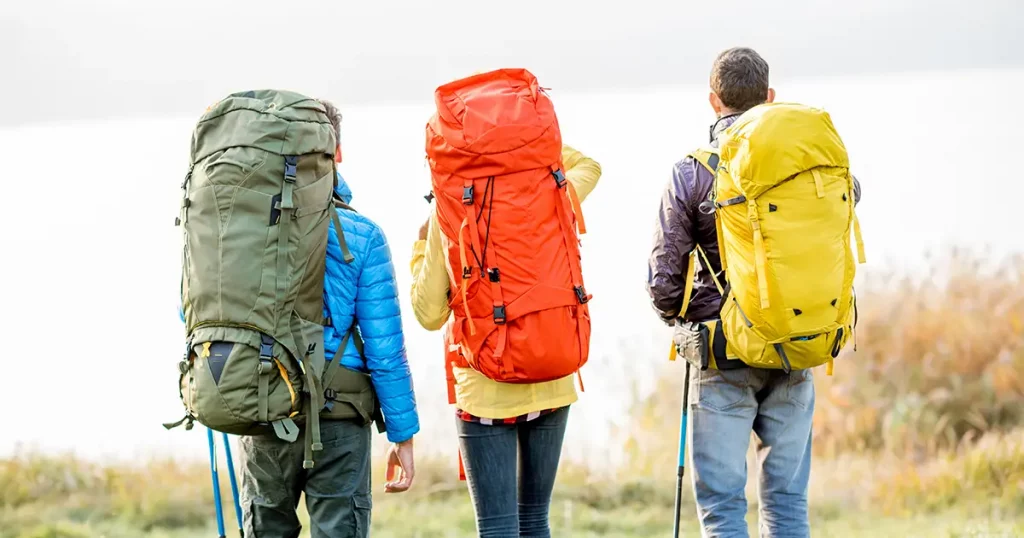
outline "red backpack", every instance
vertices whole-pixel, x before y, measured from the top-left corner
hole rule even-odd
[[[445,239],[451,293],[449,303],[455,317],[447,330],[446,345],[450,400],[455,403],[451,367],[472,367],[492,380],[513,383],[533,383],[558,379],[577,372],[588,360],[591,325],[581,270],[578,234],[586,233],[576,193],[564,173],[561,158],[561,135],[552,102],[539,86],[535,75],[524,69],[503,69],[467,77],[439,87],[435,93],[437,111],[426,126],[426,149],[431,171],[438,223]]]

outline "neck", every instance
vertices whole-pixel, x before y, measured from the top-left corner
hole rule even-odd
[[[731,116],[737,115],[743,112],[726,108],[722,108],[719,112],[718,119],[722,119]]]

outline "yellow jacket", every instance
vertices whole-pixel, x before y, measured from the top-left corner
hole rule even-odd
[[[454,368],[456,404],[459,409],[479,417],[497,419],[514,417],[536,411],[561,407],[574,403],[578,399],[572,376],[544,383],[526,384],[513,384],[496,382],[470,368]],[[424,328],[433,331],[441,329],[450,317],[448,265],[444,251],[443,240],[435,215],[432,211],[426,240],[418,240],[414,245],[410,265],[413,277],[411,300],[414,316]],[[571,147],[563,145],[562,157],[567,179],[574,185],[581,202],[592,192],[601,176],[601,167],[597,162]]]

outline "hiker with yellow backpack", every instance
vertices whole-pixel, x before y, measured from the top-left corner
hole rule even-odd
[[[853,288],[856,263],[865,259],[854,207],[860,198],[860,185],[850,173],[847,152],[826,111],[801,105],[775,102],[766,61],[750,48],[733,48],[720,53],[712,67],[710,103],[717,117],[709,146],[694,151],[676,164],[661,203],[646,285],[656,312],[674,330],[672,358],[678,353],[686,359],[690,399],[682,405],[690,423],[688,442],[697,512],[705,537],[747,537],[746,456],[751,430],[755,433],[759,469],[760,536],[809,537],[807,494],[811,455],[811,430],[815,396],[811,369],[823,365],[831,375],[834,361],[852,336],[856,323],[856,301]]]
[[[590,329],[587,292],[582,281],[578,235],[586,231],[579,204],[595,187],[602,173],[599,164],[563,143],[553,105],[535,77],[526,69],[504,69],[478,74],[439,87],[434,95],[438,110],[427,125],[427,153],[432,179],[433,210],[414,247],[411,266],[414,278],[411,295],[415,317],[426,330],[445,329],[444,347],[450,403],[455,404],[461,467],[475,508],[478,535],[490,537],[550,537],[549,508],[570,407],[578,398],[573,379],[588,358]]]

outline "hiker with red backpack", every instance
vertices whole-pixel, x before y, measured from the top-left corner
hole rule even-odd
[[[439,87],[435,92],[436,112],[427,125],[426,150],[432,177],[433,210],[415,245],[411,265],[414,278],[411,295],[415,317],[428,331],[445,327],[444,350],[450,403],[455,404],[461,466],[474,504],[479,535],[497,537],[550,537],[548,513],[570,406],[577,398],[574,378],[588,359],[590,331],[589,296],[583,284],[578,236],[586,231],[579,204],[595,187],[602,173],[599,164],[563,143],[552,102],[529,70],[504,69],[478,74]]]
[[[856,326],[856,297],[852,286],[857,263],[865,259],[855,207],[860,198],[860,185],[852,175],[846,150],[826,111],[793,103],[775,103],[766,60],[749,48],[732,48],[720,54],[712,66],[710,103],[717,117],[707,146],[693,151],[675,165],[660,204],[647,286],[654,308],[662,320],[675,328],[672,358],[678,354],[686,358],[687,378],[692,367],[691,401],[682,403],[690,425],[688,438],[691,473],[698,516],[704,537],[748,537],[746,497],[748,446],[752,431],[756,435],[760,536],[810,537],[807,500],[815,393],[811,368],[825,365],[828,375]]]

